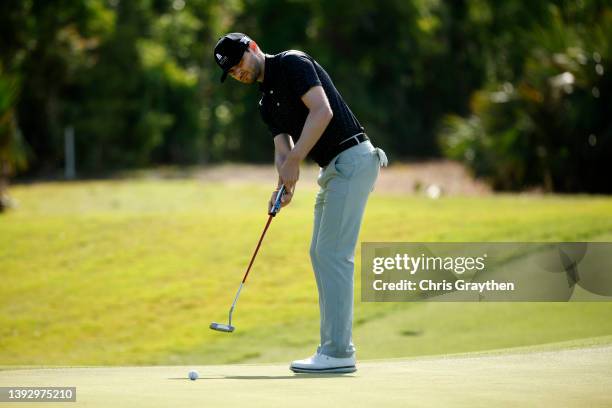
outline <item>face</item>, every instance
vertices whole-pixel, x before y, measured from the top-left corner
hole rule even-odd
[[[261,69],[255,56],[253,52],[245,51],[241,60],[237,65],[233,67],[228,71],[228,75],[241,83],[250,84],[254,83],[260,75]]]

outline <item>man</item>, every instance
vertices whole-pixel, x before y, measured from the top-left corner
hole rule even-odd
[[[355,372],[355,349],[352,340],[354,253],[360,227],[368,196],[373,189],[381,165],[386,166],[387,160],[383,150],[373,147],[363,129],[334,86],[326,71],[311,57],[303,52],[292,50],[273,55],[264,54],[253,40],[241,33],[230,33],[219,39],[214,50],[214,59],[223,71],[221,82],[229,75],[237,81],[247,84],[258,82],[262,95],[259,105],[260,113],[274,138],[275,162],[279,177],[276,189],[270,201],[271,206],[277,191],[283,184],[287,191],[282,198],[282,207],[290,203],[298,180],[300,163],[308,156],[321,166],[318,181],[320,189],[316,199],[310,255],[318,288],[320,313],[320,345],[312,357],[291,362],[290,369],[296,372],[318,373]]]

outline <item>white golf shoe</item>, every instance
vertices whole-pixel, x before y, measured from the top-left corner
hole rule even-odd
[[[290,368],[293,372],[300,373],[351,373],[357,370],[355,365],[356,361],[354,356],[346,358],[336,358],[323,354],[315,353],[312,357],[301,360],[296,360],[291,363]]]

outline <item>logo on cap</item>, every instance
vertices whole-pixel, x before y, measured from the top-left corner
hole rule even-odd
[[[228,58],[227,56],[223,56],[218,53],[215,54],[219,62],[219,64],[223,66],[226,62],[227,62]]]

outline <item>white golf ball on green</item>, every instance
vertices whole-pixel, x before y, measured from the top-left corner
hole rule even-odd
[[[198,372],[194,370],[190,370],[188,375],[190,380],[195,381],[199,376]]]

